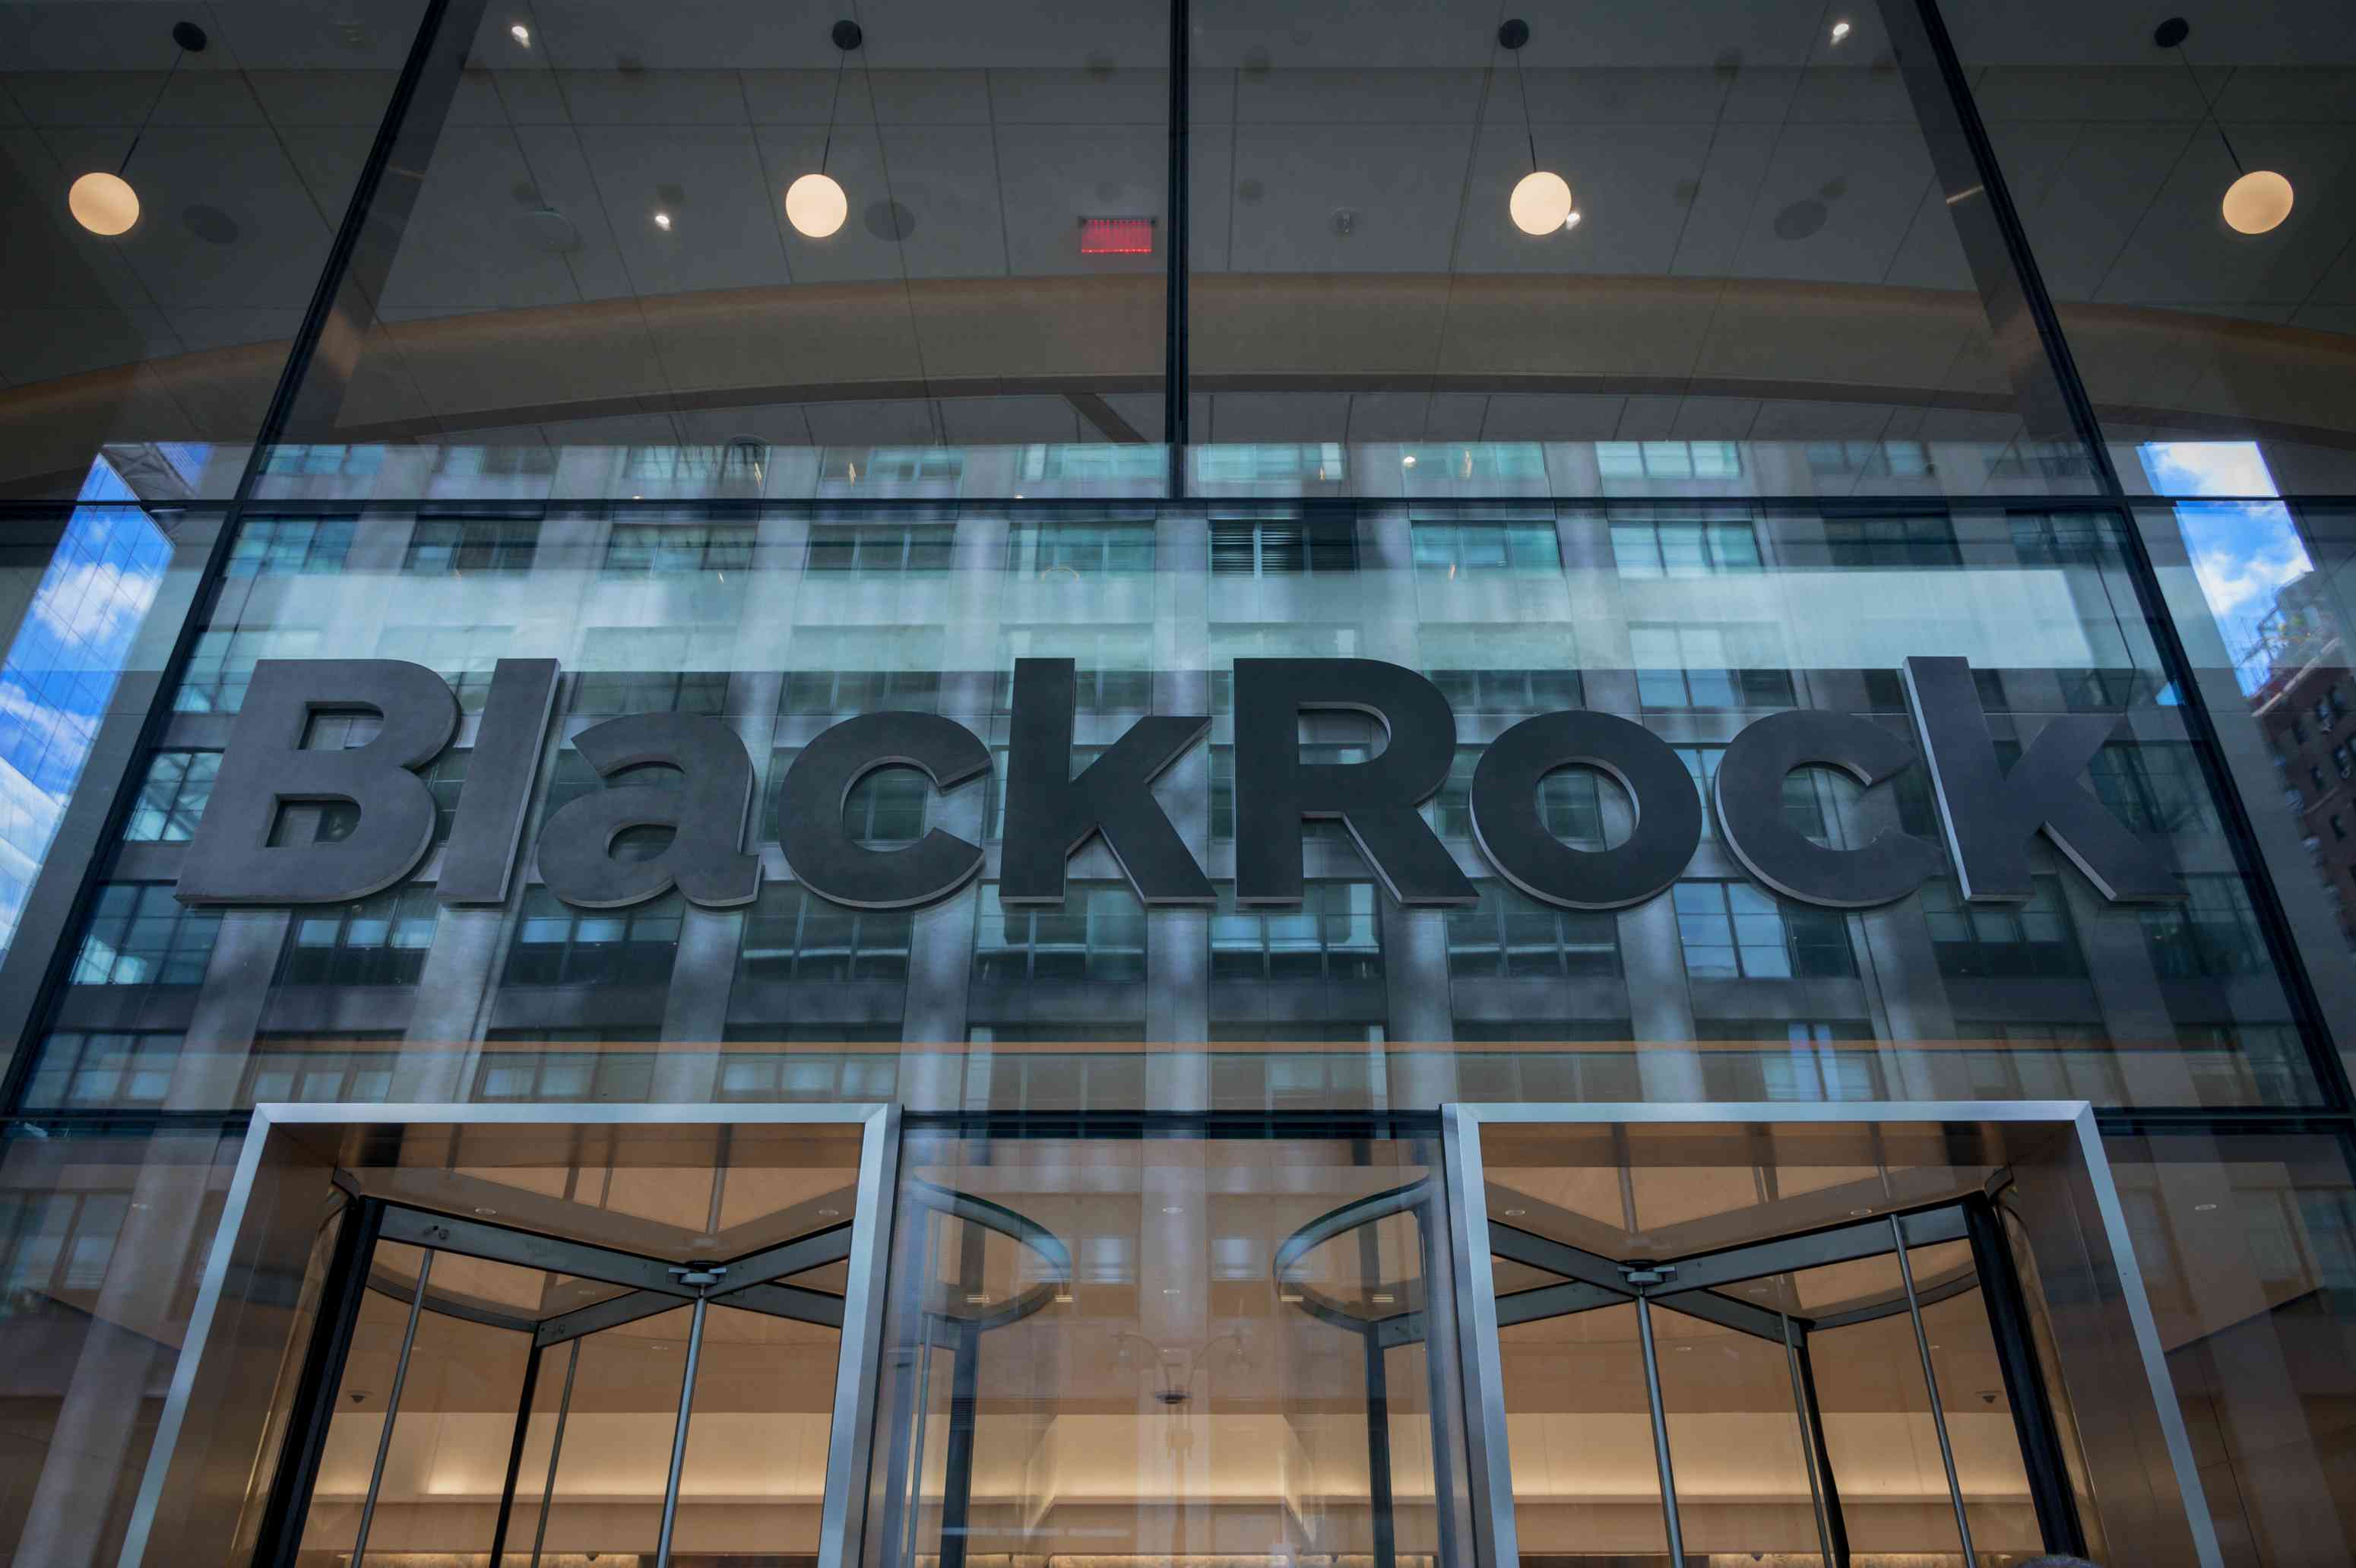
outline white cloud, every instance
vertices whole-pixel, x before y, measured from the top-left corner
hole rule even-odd
[[[29,611],[63,641],[98,647],[114,646],[128,639],[152,606],[159,582],[155,576],[125,572],[110,564],[83,562],[44,579]]]
[[[2202,551],[2193,557],[2193,567],[2212,612],[2221,618],[2233,617],[2246,607],[2271,608],[2275,596],[2283,587],[2309,572],[2309,561],[2295,537],[2250,551],[2214,549]]]

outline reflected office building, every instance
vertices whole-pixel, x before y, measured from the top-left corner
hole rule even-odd
[[[1672,0],[1652,6],[1452,1],[0,0],[0,1568],[2014,1568],[2051,1552],[2118,1568],[2356,1568],[2356,11],[2340,0],[2257,0],[2171,16],[2095,0]]]

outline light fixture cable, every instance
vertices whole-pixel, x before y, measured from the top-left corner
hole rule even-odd
[[[202,52],[208,42],[207,34],[194,23],[183,21],[175,25],[171,35],[177,48],[173,62],[115,171],[118,177],[123,176],[177,74],[180,64],[190,52]]]
[[[2161,47],[2171,48],[2182,62],[2203,106],[2203,119],[2214,126],[2222,143],[2234,165],[2238,175],[2245,175],[2248,171],[2234,148],[2189,58],[2189,52],[2184,47],[2184,39],[2189,34],[2189,26],[2177,32],[2172,24],[2163,24],[2157,36],[2165,38],[2173,33],[2173,44],[2163,42]]]

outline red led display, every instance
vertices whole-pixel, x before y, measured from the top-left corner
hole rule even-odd
[[[1083,255],[1152,254],[1154,247],[1154,220],[1148,218],[1083,218],[1080,228],[1080,251]]]

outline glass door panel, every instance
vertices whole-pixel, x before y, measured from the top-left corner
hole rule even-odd
[[[1804,1413],[1798,1402],[1785,1345],[1675,1310],[1673,1295],[1655,1310],[1655,1328],[1663,1403],[1669,1431],[1684,1545],[1688,1556],[1759,1560],[1771,1555],[1781,1568],[1825,1563]]]

